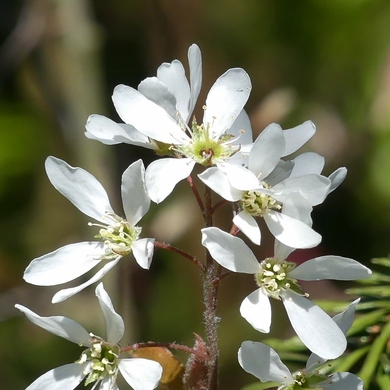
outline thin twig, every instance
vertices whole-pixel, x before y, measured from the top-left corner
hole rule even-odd
[[[199,206],[202,213],[203,215],[205,210],[203,202],[197,189],[196,185],[195,185],[191,176],[189,176],[188,175],[187,180],[193,192]]]

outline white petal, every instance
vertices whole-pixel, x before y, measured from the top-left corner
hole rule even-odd
[[[125,328],[123,319],[115,310],[113,306],[112,302],[109,296],[103,287],[103,283],[99,283],[95,290],[95,294],[97,297],[104,317],[106,332],[106,342],[113,344],[117,344],[123,336]]]
[[[337,256],[328,255],[311,259],[303,263],[290,272],[291,277],[301,280],[321,280],[325,279],[340,280],[352,280],[369,278],[372,272],[366,267],[353,259]]]
[[[346,345],[346,339],[344,334],[332,319],[322,309],[306,298],[291,292],[285,292],[282,300],[291,323],[298,336],[310,351],[325,359],[334,359],[338,357],[345,351]]]
[[[330,175],[329,174],[329,178],[331,181],[331,185],[329,190],[329,194],[330,193],[336,189],[344,180],[347,174],[347,170],[345,167],[341,167],[336,170]]]
[[[248,145],[253,143],[253,137],[250,119],[248,115],[243,108],[240,113],[236,119],[228,130],[228,133],[233,135],[236,137],[233,141],[233,144],[238,145]],[[232,159],[229,159],[230,163]]]
[[[279,241],[275,239],[274,246],[274,257],[280,261],[286,260],[287,258],[295,249],[287,246],[283,244]]]
[[[214,137],[218,137],[225,131],[231,127],[233,123],[240,113],[247,101],[251,90],[251,82],[249,76],[243,69],[237,68],[230,69],[219,77],[210,90],[206,100],[206,108],[204,114],[203,122],[206,126],[210,124]]]
[[[248,341],[244,341],[241,346],[238,352],[238,361],[242,368],[247,372],[257,377],[263,383],[270,381],[282,384],[288,384],[293,382],[293,378],[289,370],[282,362],[278,354],[273,349],[266,345],[258,342]]]
[[[188,138],[175,121],[164,109],[148,99],[140,92],[130,87],[123,85],[118,85],[114,90],[112,99],[118,113],[123,121],[132,125],[139,131],[151,138],[168,144],[177,143],[182,143],[188,141]]]
[[[242,191],[238,190],[231,186],[231,185],[226,174],[222,172],[219,168],[215,167],[210,167],[202,173],[198,175],[202,182],[223,198],[231,202],[240,200],[242,197]]]
[[[260,181],[262,180],[272,172],[278,163],[285,147],[285,143],[282,130],[280,126],[274,123],[272,123],[262,131],[255,141],[251,150],[249,157],[248,167]]]
[[[291,176],[296,177],[305,175],[310,174],[320,174],[324,168],[325,162],[324,157],[316,153],[311,152],[307,152],[299,155],[293,159],[294,165]]]
[[[202,81],[202,60],[201,53],[199,48],[196,44],[192,44],[188,51],[188,58],[190,73],[190,83],[191,95],[189,109],[189,116],[193,112],[195,105],[201,89]]]
[[[285,149],[283,155],[284,157],[296,151],[310,139],[316,132],[316,127],[311,121],[307,121],[302,124],[293,128],[284,130],[283,133],[285,140]]]
[[[137,262],[141,267],[145,269],[149,269],[152,260],[154,249],[154,239],[148,238],[143,238],[145,239],[140,239],[133,242],[131,247],[134,256]]]
[[[140,159],[130,165],[125,171],[122,176],[122,182],[121,189],[123,205],[127,221],[133,226],[137,224],[142,217],[146,214],[150,206],[150,199],[147,193],[146,189],[144,175],[145,177],[145,169],[142,160]]]
[[[354,301],[342,312],[332,317],[333,321],[337,324],[346,336],[348,331],[352,325],[354,320],[354,315],[356,307],[360,300],[360,297]],[[306,369],[307,372],[312,372],[319,366],[326,362],[326,359],[321,359],[317,354],[312,353],[307,360]]]
[[[87,132],[85,134],[87,138],[97,140],[107,145],[111,145],[124,143],[141,146],[151,149],[152,145],[150,142],[148,137],[141,133],[132,126],[127,124],[119,124],[106,117],[99,115],[91,115],[88,119],[86,125]]]
[[[276,238],[281,242],[286,245],[293,248],[309,248],[317,246],[321,241],[321,236],[304,223],[298,220],[281,213],[273,211],[270,211],[264,215],[264,219],[269,229],[274,236]]]
[[[98,281],[110,270],[115,266],[122,257],[118,256],[115,260],[113,260],[106,264],[87,281],[83,283],[78,286],[61,290],[54,295],[52,299],[52,303],[58,303],[63,301],[83,290],[85,288],[94,283]]]
[[[97,179],[85,170],[80,168],[75,168],[60,159],[50,156],[45,160],[45,166],[48,177],[55,188],[78,208],[83,213],[99,221],[107,223],[107,220],[104,216],[105,213],[114,213],[109,201],[106,191]]]
[[[105,245],[101,242],[83,242],[72,244],[62,247],[55,251],[35,259],[29,264],[24,273],[23,279],[27,282],[35,285],[46,286],[55,285],[65,283],[74,279],[84,274],[100,263],[100,257],[105,254]]]
[[[215,227],[211,227],[202,229],[201,228],[202,236],[202,245],[206,247],[215,261],[224,267],[232,271],[241,273],[254,274],[259,271],[260,266],[255,256],[246,244],[241,239],[223,231]]]
[[[360,378],[353,374],[346,372],[339,372],[334,374],[326,381],[322,382],[317,385],[321,386],[325,390],[363,390],[363,383]]]
[[[145,178],[146,186],[149,197],[156,203],[160,203],[171,193],[178,182],[186,178],[190,175],[195,163],[195,161],[189,158],[182,158],[178,159],[172,158],[163,158],[165,159],[160,159],[153,162],[146,168]]]
[[[42,317],[23,306],[16,303],[15,307],[25,314],[28,319],[33,323],[55,335],[59,336],[65,339],[77,344],[81,344],[85,346],[89,345],[90,336],[88,332],[79,324],[71,319],[61,316]]]
[[[311,227],[312,225],[311,213],[313,208],[310,204],[307,199],[303,197],[300,193],[292,193],[283,201],[283,214],[303,222],[307,225]]]
[[[61,366],[51,370],[44,374],[27,387],[26,390],[61,390],[66,389],[71,390],[76,388],[78,384],[80,384],[85,376],[84,371],[88,363],[83,364],[74,363],[62,366]]]
[[[155,389],[158,385],[162,375],[162,368],[160,364],[155,361],[150,360],[141,358],[132,358],[130,359],[120,359],[118,366],[121,373],[128,384],[135,390],[150,390]]]
[[[257,189],[261,187],[261,183],[256,175],[248,169],[246,168],[230,164],[220,164],[221,170],[226,174],[231,185],[238,190],[247,191]]]
[[[251,241],[257,245],[260,245],[261,241],[261,231],[254,217],[249,214],[246,210],[242,210],[233,218],[233,222]]]
[[[177,111],[176,106],[176,99],[172,92],[173,91],[168,90],[168,86],[162,82],[156,77],[149,77],[144,80],[138,85],[138,89],[143,95],[156,104],[164,109],[172,118],[176,119],[176,115]]]
[[[180,113],[185,122],[187,122],[189,114],[188,109],[189,109],[190,95],[190,87],[186,77],[184,68],[182,64],[179,60],[175,60],[170,63],[164,63],[158,68],[157,73],[157,78],[165,84],[176,99],[176,108]]]
[[[271,305],[268,297],[261,288],[259,288],[246,297],[243,301],[240,307],[240,312],[242,317],[246,319],[252,326],[252,327],[261,332],[265,333],[269,333],[271,324]]]
[[[283,202],[284,198],[283,197],[288,195],[293,192],[299,192],[304,198],[308,200],[311,206],[317,205],[323,202],[327,195],[329,191],[330,185],[331,183],[329,179],[323,176],[314,174],[311,174],[298,177],[292,177],[288,178],[280,183],[276,184],[272,189],[275,194],[275,198]],[[278,195],[281,194],[282,198]]]

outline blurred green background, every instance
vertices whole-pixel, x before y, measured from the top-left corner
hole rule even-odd
[[[49,301],[58,288],[41,288],[25,284],[22,279],[24,269],[32,259],[68,243],[91,239],[92,235],[86,218],[52,188],[44,173],[44,160],[49,155],[61,157],[74,166],[81,166],[95,175],[106,187],[115,209],[121,210],[119,187],[121,173],[133,161],[142,157],[146,165],[155,158],[151,152],[127,145],[107,146],[85,139],[84,126],[88,115],[98,113],[119,121],[110,99],[113,88],[121,83],[136,87],[143,78],[154,75],[159,64],[178,58],[186,65],[189,44],[198,43],[203,55],[203,89],[199,99],[200,107],[215,79],[230,67],[242,67],[249,73],[254,87],[247,107],[256,137],[268,123],[277,122],[284,128],[293,127],[309,119],[317,125],[317,134],[304,149],[321,153],[326,159],[325,174],[345,165],[350,173],[342,186],[313,212],[314,228],[324,236],[320,247],[300,254],[302,260],[318,253],[336,254],[354,258],[365,263],[371,258],[389,254],[390,209],[390,4],[388,0],[309,0],[293,1],[255,0],[236,1],[230,0],[111,0],[1,0],[0,5],[0,361],[1,388],[13,390],[23,389],[46,370],[79,359],[79,347],[48,334],[21,317],[13,305],[18,302],[43,315],[65,315],[78,321],[89,331],[104,336],[103,322],[92,287],[63,303],[52,305]],[[103,280],[118,312],[125,318],[128,328],[123,344],[145,341],[193,342],[193,331],[202,334],[200,276],[196,268],[179,257],[157,250],[150,272],[140,270],[129,256]],[[236,389],[255,380],[239,368],[235,355],[242,340],[260,340],[260,336],[238,314],[239,303],[255,287],[251,278],[235,275],[222,282],[220,303],[221,389]],[[142,221],[143,237],[157,237],[201,256],[200,237],[201,218],[186,183],[180,183],[171,198],[153,208]],[[343,298],[342,287],[330,283],[307,287],[313,297]],[[290,329],[276,302],[275,335],[289,336]],[[258,252],[259,257],[272,255],[272,243],[268,242]],[[221,221],[226,220],[229,208],[220,212]]]

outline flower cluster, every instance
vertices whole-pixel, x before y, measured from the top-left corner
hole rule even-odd
[[[271,124],[253,141],[249,118],[244,109],[251,90],[251,82],[247,73],[241,68],[230,69],[218,78],[210,90],[203,105],[203,119],[200,123],[193,115],[202,84],[202,59],[198,46],[192,45],[188,50],[189,81],[181,61],[161,64],[155,77],[150,77],[141,82],[137,89],[123,85],[116,86],[112,97],[114,105],[123,123],[118,123],[100,115],[90,115],[86,125],[86,137],[108,145],[127,143],[150,149],[160,156],[145,169],[142,160],[135,161],[123,172],[121,190],[124,218],[112,210],[107,193],[97,179],[83,169],[73,167],[56,157],[48,157],[45,164],[47,175],[53,186],[83,213],[95,221],[89,224],[96,240],[70,244],[33,260],[25,270],[24,279],[29,283],[42,286],[52,286],[69,282],[97,268],[92,277],[77,286],[63,289],[53,295],[53,304],[67,299],[99,280],[124,257],[133,256],[140,267],[149,270],[155,247],[161,247],[183,255],[199,267],[204,275],[205,328],[206,340],[197,337],[195,348],[172,346],[191,352],[184,377],[185,388],[208,390],[217,389],[218,350],[216,332],[216,306],[218,285],[224,268],[226,275],[236,272],[253,275],[255,290],[243,300],[239,311],[254,329],[267,334],[271,330],[271,298],[282,302],[293,328],[303,343],[312,353],[306,369],[292,374],[272,349],[262,343],[245,341],[239,351],[239,364],[263,382],[272,381],[281,384],[280,389],[354,389],[362,389],[360,380],[352,374],[342,373],[327,376],[316,369],[327,360],[339,357],[346,348],[346,331],[351,325],[357,301],[344,312],[333,318],[310,300],[298,281],[331,279],[336,280],[353,280],[370,277],[371,271],[353,259],[332,255],[316,257],[299,265],[287,259],[295,249],[313,248],[321,243],[321,235],[312,228],[311,212],[346,178],[346,168],[339,168],[328,177],[323,175],[324,159],[316,153],[296,153],[315,133],[315,125],[309,121],[285,131],[278,124]],[[41,317],[23,306],[16,305],[32,322],[53,333],[85,347],[79,360],[72,364],[57,368],[41,376],[27,389],[73,389],[83,381],[101,389],[117,389],[116,378],[120,372],[129,385],[136,390],[155,389],[161,379],[162,366],[154,360],[119,357],[125,351],[118,343],[124,332],[124,321],[115,311],[108,295],[100,282],[95,291],[108,329],[106,340],[87,332],[84,328],[66,317]],[[207,255],[203,262],[184,251],[152,238],[142,238],[142,229],[138,224],[149,209],[151,202],[160,203],[172,192],[178,182],[190,176],[196,163],[204,169],[198,176],[201,185],[205,185],[205,200],[201,199],[193,179],[189,180],[205,221],[199,242],[207,249]],[[274,254],[259,260],[243,239],[249,239],[252,245],[259,246],[262,242],[259,219],[264,221],[274,239]],[[217,208],[226,203],[232,204],[232,226],[226,231],[213,225],[212,215]],[[210,199],[212,190],[224,200],[212,206]]]

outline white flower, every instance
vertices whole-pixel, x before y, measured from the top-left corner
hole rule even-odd
[[[132,252],[138,264],[143,268],[149,269],[154,249],[154,239],[149,238],[139,239],[141,228],[136,225],[149,209],[150,199],[147,194],[144,183],[144,167],[141,160],[134,162],[123,174],[121,187],[123,206],[126,217],[126,220],[115,214],[111,206],[106,192],[96,178],[83,169],[72,167],[62,160],[52,157],[48,157],[45,164],[47,174],[54,187],[67,198],[82,212],[103,224],[88,224],[100,227],[99,234],[94,237],[102,239],[98,241],[83,242],[67,245],[55,251],[33,260],[25,270],[24,279],[29,283],[43,286],[56,285],[68,282],[84,274],[100,263],[105,263],[90,280],[76,287],[60,290],[53,298],[53,303],[62,301],[77,293],[86,287],[102,278],[124,256]]]
[[[240,309],[241,315],[257,330],[268,333],[271,325],[271,310],[270,297],[282,301],[294,330],[308,349],[325,359],[336,358],[342,354],[346,346],[345,335],[325,312],[307,298],[297,280],[321,280],[325,279],[342,280],[350,280],[368,278],[371,273],[369,269],[352,259],[336,256],[323,256],[309,260],[298,266],[294,263],[285,260],[294,249],[287,247],[276,240],[274,257],[265,259],[259,263],[254,254],[242,240],[214,227],[202,229],[202,244],[207,248],[214,260],[227,269],[234,272],[253,274],[258,288],[243,300]]]
[[[294,171],[295,163],[282,161],[281,157],[286,153],[286,139],[289,143],[288,153],[301,145],[301,141],[306,139],[299,136],[296,144],[292,143],[290,136],[286,136],[278,124],[271,124],[261,133],[254,143],[248,158],[248,168],[236,166],[229,164],[220,164],[219,168],[211,167],[198,176],[204,183],[228,201],[239,202],[241,211],[233,218],[234,224],[253,242],[259,245],[261,241],[261,232],[255,218],[262,217],[273,235],[284,244],[298,248],[307,248],[317,246],[321,240],[321,236],[312,229],[310,215],[313,206],[321,204],[329,192],[332,183],[330,179],[320,175],[314,168],[305,172],[297,167]],[[294,129],[294,134],[299,135],[301,130],[311,129],[310,123],[306,123]],[[315,160],[314,153],[310,157]]]
[[[241,346],[238,352],[238,359],[241,366],[246,372],[250,373],[256,377],[262,382],[275,382],[281,385],[277,390],[294,390],[298,388],[324,390],[363,390],[363,383],[358,377],[350,373],[342,372],[331,374],[323,374],[318,368],[327,361],[324,359],[320,359],[312,354],[309,358],[305,369],[292,373],[282,362],[279,356],[273,349],[266,345],[258,342],[244,341]],[[344,312],[333,317],[333,321],[346,333],[352,324],[355,307],[359,300],[355,300]]]
[[[81,325],[69,318],[60,316],[42,317],[23,306],[18,304],[14,306],[25,314],[30,321],[53,334],[57,335],[86,348],[82,353],[80,359],[74,363],[58,367],[44,374],[32,383],[26,390],[73,390],[86,378],[85,385],[95,382],[93,389],[98,388],[102,390],[118,390],[116,383],[117,374],[120,372],[128,384],[135,390],[151,390],[157,387],[162,374],[162,366],[155,361],[141,358],[120,358],[120,348],[118,344],[124,333],[124,321],[115,311],[110,299],[101,282],[95,290],[104,317],[106,328],[106,340],[87,332]]]

